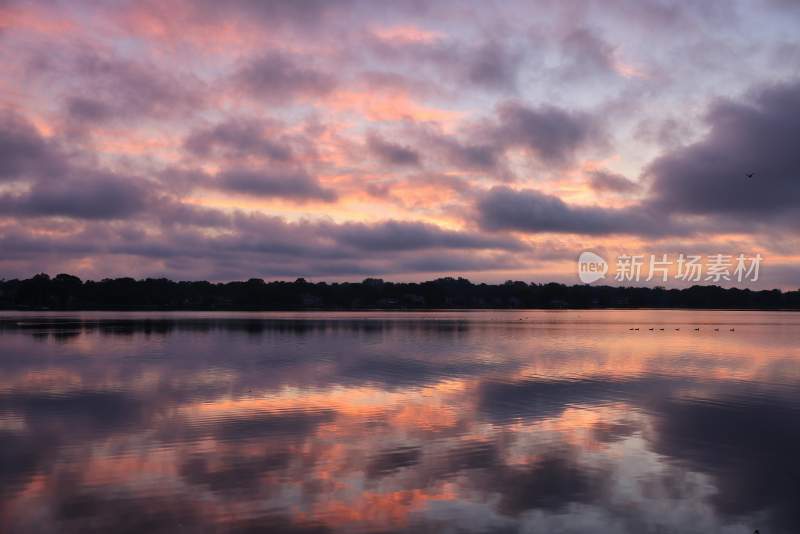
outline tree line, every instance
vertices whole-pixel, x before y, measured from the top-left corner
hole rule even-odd
[[[293,282],[281,281],[266,282],[260,279],[222,283],[203,281],[174,281],[166,279],[146,279],[120,278],[86,281],[68,274],[53,276],[39,274],[28,279],[0,280],[0,306],[6,308],[61,309],[387,309],[482,308],[717,308],[740,309],[800,309],[800,291],[760,290],[699,286],[681,289],[572,285],[510,281],[500,284],[473,283],[466,279],[449,277],[418,283],[400,283],[371,278],[358,282],[327,283],[307,281],[301,277]]]

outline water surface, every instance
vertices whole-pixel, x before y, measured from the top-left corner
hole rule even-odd
[[[489,311],[406,313],[0,313],[0,532],[237,532],[312,533],[345,532],[743,533],[800,533],[800,314],[772,312],[624,311]]]

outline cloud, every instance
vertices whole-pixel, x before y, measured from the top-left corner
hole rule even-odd
[[[194,226],[212,228],[222,228],[229,227],[232,223],[233,218],[231,214],[218,209],[195,205],[184,202],[166,196],[161,198],[158,205],[151,204],[156,210],[156,214],[159,219],[161,224],[169,225]]]
[[[51,142],[42,137],[32,124],[20,115],[12,112],[0,113],[0,181],[12,181],[24,178],[46,175],[60,168],[64,165],[63,157]]]
[[[471,143],[469,142],[463,143],[455,139],[445,138],[441,138],[437,142],[448,162],[456,167],[471,170],[483,170],[494,171],[498,169],[499,165],[500,154],[496,147],[489,144]]]
[[[651,163],[646,171],[652,182],[650,202],[654,209],[669,213],[728,216],[759,222],[798,213],[800,202],[800,160],[795,142],[800,136],[800,81],[793,81],[754,90],[745,101],[721,99],[714,102],[706,117],[710,129],[708,135],[700,141],[668,152]],[[754,178],[746,178],[745,173],[755,173]]]
[[[765,3],[776,8],[783,9],[787,9],[790,13],[793,9],[796,12],[800,6],[795,1],[791,0],[765,0]]]
[[[386,141],[380,136],[372,132],[367,138],[367,148],[384,162],[395,165],[406,166],[419,166],[420,162],[420,156],[418,152],[406,146]]]
[[[112,119],[115,114],[113,106],[109,104],[96,99],[79,96],[71,96],[66,101],[65,108],[68,116],[81,122],[100,122]]]
[[[464,58],[464,78],[469,82],[478,86],[493,89],[499,89],[516,90],[518,75],[524,56],[520,50],[515,50],[496,41],[488,41],[477,48]]]
[[[692,133],[691,129],[687,123],[682,122],[675,118],[668,118],[657,120],[645,118],[636,127],[634,135],[637,140],[647,143],[655,144],[665,149],[672,149],[685,144],[686,139],[691,139]]]
[[[634,182],[619,174],[601,170],[597,170],[588,172],[590,186],[595,190],[603,192],[624,193],[636,192],[640,187],[638,183]]]
[[[436,160],[443,166],[468,171],[502,172],[502,150],[490,139],[483,139],[485,132],[476,133],[471,131],[460,138],[452,134],[442,132],[434,127],[417,126],[413,129],[412,136],[416,143],[424,153],[433,155]]]
[[[566,63],[559,68],[564,72],[566,78],[592,77],[613,73],[615,69],[614,48],[601,37],[597,32],[587,28],[576,28],[567,34],[561,41],[561,49]]]
[[[690,233],[689,219],[693,221],[695,232],[726,229],[742,230],[747,220],[761,228],[774,224],[792,227],[800,202],[800,163],[793,142],[800,134],[800,81],[755,89],[745,101],[716,100],[706,115],[710,128],[707,136],[691,145],[675,148],[654,160],[646,169],[647,189],[645,198],[638,204],[623,208],[569,205],[558,197],[531,190],[513,190],[507,187],[495,187],[482,195],[477,203],[481,224],[486,229],[595,235],[622,234],[646,236],[685,235]],[[622,176],[604,171],[589,172],[590,185],[597,191],[635,192],[640,186]],[[536,120],[527,121],[525,113],[517,113],[519,123],[513,130],[524,130],[520,124],[530,124],[534,146],[537,138]],[[574,127],[566,126],[563,147],[569,147],[582,137]],[[558,160],[565,157],[555,136],[550,152]],[[754,178],[746,178],[745,173],[755,172]],[[543,124],[565,122],[544,120]],[[550,118],[560,117],[556,111]]]
[[[529,107],[517,102],[506,102],[497,107],[497,123],[491,135],[501,147],[505,148],[516,147],[526,148],[544,162],[550,164],[562,165],[571,162],[579,149],[591,144],[601,144],[605,139],[596,119],[587,113],[568,111],[558,107],[547,105],[536,107]]]
[[[706,115],[710,130],[706,137],[692,144],[676,148],[655,159],[647,168],[645,174],[649,187],[643,201],[627,208],[571,206],[559,198],[533,190],[513,190],[506,187],[493,188],[480,197],[477,206],[483,227],[492,230],[515,230],[529,232],[574,233],[592,235],[619,234],[650,236],[689,233],[689,218],[694,217],[694,231],[742,230],[747,220],[761,228],[773,225],[793,227],[800,203],[800,163],[793,142],[800,134],[800,81],[754,89],[745,101],[716,100]],[[590,184],[597,191],[634,192],[639,185],[621,176],[603,171],[590,172]],[[564,139],[578,139],[576,135],[567,135]],[[753,178],[745,177],[750,172],[756,173]]]
[[[497,177],[506,177],[510,172],[506,169],[505,154],[514,149],[523,149],[539,161],[550,166],[565,167],[572,164],[583,149],[605,146],[608,142],[600,120],[589,113],[574,111],[551,105],[530,106],[514,101],[506,101],[499,104],[492,115],[465,125],[459,135],[447,133],[428,127],[418,127],[414,134],[419,145],[434,154],[445,163],[460,169],[492,172]]]
[[[165,72],[156,65],[124,59],[115,56],[107,57],[93,51],[78,54],[73,60],[60,63],[45,58],[37,70],[48,79],[57,78],[71,80],[73,87],[77,83],[79,90],[70,89],[64,101],[64,109],[67,117],[75,122],[85,124],[126,121],[136,121],[146,118],[164,118],[188,115],[200,107],[205,89],[199,79],[179,75],[174,72]]]
[[[271,51],[258,58],[248,61],[235,76],[237,83],[254,97],[273,102],[286,102],[301,96],[321,96],[333,90],[336,84],[334,77],[309,64],[309,58],[295,56],[282,52]]]
[[[456,34],[445,35],[438,33],[426,34],[417,29],[407,29],[403,31],[398,29],[372,32],[365,37],[366,50],[379,59],[396,67],[402,67],[407,72],[420,71],[425,74],[434,74],[438,77],[445,77],[444,81],[457,84],[461,91],[494,91],[516,93],[519,76],[526,59],[526,49],[508,40],[484,37],[472,40],[464,39]]]
[[[637,206],[629,208],[606,208],[590,206],[573,206],[566,203],[556,196],[548,195],[532,189],[514,190],[504,186],[492,188],[478,199],[477,207],[482,227],[489,230],[509,230],[536,233],[563,233],[593,235],[624,234],[633,235],[663,235],[680,230],[666,220],[659,218],[658,214],[647,214]]]
[[[241,169],[223,171],[215,176],[215,183],[222,190],[238,193],[264,197],[276,197],[303,200],[319,200],[329,202],[336,200],[337,196],[334,191],[323,187],[317,179],[301,171],[293,172],[275,172],[267,170],[258,170]]]
[[[517,2],[484,11],[425,1],[406,4],[344,0],[193,2],[178,0],[164,5],[147,1],[92,7],[90,17],[66,4],[17,4],[1,37],[11,52],[1,90],[5,112],[0,115],[0,227],[8,246],[6,266],[16,273],[37,261],[68,267],[101,265],[144,273],[194,272],[247,277],[268,259],[273,273],[414,273],[439,269],[532,269],[532,259],[545,259],[549,252],[518,245],[547,232],[567,252],[586,236],[681,237],[688,247],[701,248],[721,234],[737,233],[784,250],[781,265],[789,265],[798,211],[797,165],[790,139],[797,137],[797,81],[763,85],[765,80],[792,80],[791,62],[776,62],[779,50],[794,45],[784,32],[772,32],[760,49],[746,39],[728,40],[751,17],[761,27],[782,23],[788,11],[755,6],[719,7],[659,0],[624,0],[610,8],[594,0],[553,3],[529,18]],[[577,204],[531,180],[584,179],[586,199]],[[284,220],[237,211],[238,200],[253,206],[279,206]],[[624,59],[654,75],[648,81],[634,82],[624,77]],[[605,170],[584,171],[598,162],[612,162],[625,176]],[[749,85],[757,88],[744,97],[718,99],[714,94],[740,95]],[[96,258],[84,253],[97,236]],[[694,114],[712,101],[705,119]],[[227,258],[217,258],[214,247],[225,247]],[[275,235],[259,236],[258,224]],[[46,257],[36,238],[53,251]],[[491,190],[500,182],[515,188]],[[713,69],[724,60],[730,69]]]
[[[220,280],[248,278],[252,276],[272,277],[378,275],[397,273],[438,271],[443,268],[461,271],[490,270],[501,264],[507,266],[519,263],[519,255],[528,245],[507,236],[486,235],[476,231],[455,231],[413,221],[387,221],[376,223],[333,223],[329,221],[307,221],[289,222],[281,218],[236,210],[228,212],[189,204],[163,196],[148,201],[144,210],[123,219],[84,213],[83,222],[74,224],[59,223],[59,234],[41,233],[51,223],[45,218],[0,226],[4,256],[0,263],[25,275],[46,259],[57,270],[102,277],[120,267],[144,269],[149,275]]]
[[[153,185],[137,176],[121,174],[82,164],[80,160],[91,159],[72,150],[68,157],[61,147],[63,141],[57,137],[46,139],[42,137],[29,121],[19,115],[7,114],[0,118],[0,179],[20,182],[25,188],[20,187],[0,192],[0,213],[20,217],[43,217],[54,216],[81,219],[116,219],[125,218],[144,211],[151,196],[147,186]]]
[[[195,15],[202,17],[208,23],[216,22],[221,18],[229,19],[233,18],[275,25],[276,27],[287,26],[293,29],[308,32],[314,31],[328,21],[332,13],[341,13],[357,3],[351,0],[233,0],[222,6],[214,0],[201,0],[197,2],[190,2],[189,7],[195,10]]]
[[[80,219],[121,219],[139,213],[145,209],[149,196],[145,188],[138,183],[138,178],[88,171],[80,177],[71,177],[60,180],[44,180],[36,182],[29,190],[23,193],[9,193],[0,196],[0,212],[20,216],[62,216]]]
[[[366,250],[388,251],[393,250],[419,250],[431,248],[466,249],[495,249],[514,250],[522,248],[521,244],[513,238],[501,237],[489,237],[462,232],[445,230],[433,225],[414,221],[388,221],[375,225],[369,225],[361,223],[348,223],[335,227],[334,234],[339,243]]]
[[[184,147],[195,156],[208,157],[219,151],[230,157],[257,156],[280,162],[286,162],[292,159],[293,152],[288,140],[278,131],[275,124],[251,119],[229,119],[212,127],[193,131],[184,141]]]

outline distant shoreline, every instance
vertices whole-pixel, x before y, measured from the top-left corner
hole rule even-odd
[[[758,290],[697,285],[686,288],[642,287],[623,287],[603,285],[568,285],[556,283],[532,283],[510,280],[500,284],[473,283],[469,279],[448,277],[422,282],[392,282],[370,277],[360,282],[310,282],[300,277],[293,282],[256,279],[223,283],[123,278],[84,281],[67,273],[51,277],[45,273],[23,280],[0,280],[0,309],[22,311],[285,311],[405,311],[410,312],[444,310],[569,310],[652,309],[794,311],[800,310],[800,291]]]
[[[797,308],[750,308],[744,307],[734,308],[706,307],[535,307],[521,308],[499,307],[467,308],[462,307],[444,308],[383,308],[373,307],[351,308],[329,308],[321,307],[313,308],[295,307],[185,307],[122,306],[66,307],[10,307],[0,306],[0,312],[14,311],[19,312],[144,312],[295,312],[392,312],[397,313],[444,312],[519,311],[635,311],[647,310],[652,311],[756,311],[799,312]]]

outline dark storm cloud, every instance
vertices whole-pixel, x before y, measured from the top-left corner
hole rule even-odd
[[[281,52],[269,52],[258,58],[251,60],[242,67],[235,77],[236,82],[243,88],[255,97],[269,101],[285,102],[300,96],[321,96],[331,91],[335,86],[335,80],[333,76],[309,64],[309,58],[296,56]]]
[[[618,193],[628,193],[637,191],[640,185],[619,174],[600,170],[597,171],[592,171],[588,173],[589,179],[589,183],[595,191],[604,191]]]
[[[203,156],[208,157],[218,150],[224,154],[232,156],[245,156],[252,155],[266,157],[274,161],[283,162],[289,161],[293,154],[291,147],[286,139],[278,132],[269,132],[272,125],[260,121],[244,119],[240,120],[231,119],[210,128],[194,131],[184,140],[184,147],[195,156]]]
[[[334,201],[337,197],[336,193],[332,190],[324,188],[317,179],[301,171],[277,172],[266,170],[261,171],[245,169],[224,171],[216,175],[216,182],[218,187],[227,191],[265,197],[277,197],[304,200],[311,200]]]
[[[656,214],[648,213],[638,207],[626,208],[611,208],[572,206],[555,196],[545,194],[535,190],[514,190],[507,187],[494,187],[479,199],[477,207],[482,227],[489,230],[512,230],[535,233],[568,233],[592,235],[623,234],[656,235],[665,235],[671,233],[682,233],[681,228]]]
[[[712,105],[706,119],[711,129],[704,139],[688,146],[676,149],[655,160],[649,167],[648,172],[653,181],[650,201],[654,209],[669,213],[736,216],[759,221],[789,214],[797,214],[800,203],[800,152],[797,148],[797,141],[800,137],[800,82],[796,81],[755,90],[745,101],[719,100]],[[745,173],[755,173],[754,178],[746,178]]]
[[[372,133],[367,136],[367,148],[385,163],[402,166],[418,166],[420,163],[420,156],[417,151],[409,147],[399,144],[387,141],[378,134]]]
[[[122,177],[105,173],[88,172],[82,176],[56,180],[44,180],[34,183],[28,192],[20,193],[8,193],[0,196],[0,212],[20,216],[61,216],[79,219],[123,219],[142,212],[147,206],[149,194],[145,188],[138,183],[139,179],[135,177]]]

